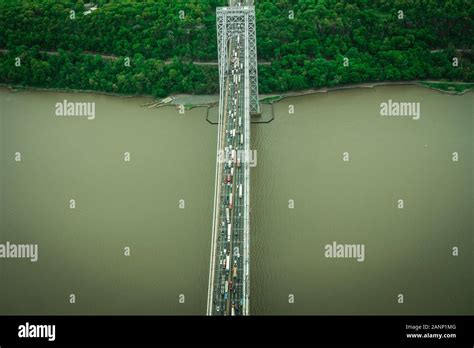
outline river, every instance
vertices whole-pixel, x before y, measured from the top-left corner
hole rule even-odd
[[[252,125],[252,148],[257,150],[257,167],[251,171],[251,314],[473,314],[472,234],[473,230],[473,92],[458,97],[415,86],[389,86],[370,89],[355,89],[288,98],[274,104],[275,119],[270,123]],[[183,115],[174,107],[151,109],[140,107],[147,98],[122,98],[90,94],[27,91],[14,93],[1,89],[0,100],[0,242],[39,244],[39,261],[0,258],[0,314],[205,314],[211,234],[217,127],[206,122],[205,108],[188,109]],[[420,102],[420,119],[380,116],[380,103],[390,100]],[[95,118],[55,116],[56,102],[95,102]],[[325,246],[334,242],[365,245],[364,260],[325,257]],[[397,208],[399,198],[404,200],[404,209]],[[404,303],[397,303],[399,293],[404,295]],[[452,161],[453,152],[458,152],[459,161]],[[459,256],[453,256],[453,247],[458,247]],[[343,153],[348,152],[349,160],[343,162]],[[123,160],[127,151],[131,161]]]

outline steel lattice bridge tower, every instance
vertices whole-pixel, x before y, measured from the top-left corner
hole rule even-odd
[[[213,220],[207,311],[207,315],[249,315],[249,272],[250,258],[249,254],[250,234],[249,222],[250,166],[250,114],[261,113],[258,97],[258,82],[255,19],[253,1],[241,2],[230,0],[230,7],[220,7],[216,9],[219,70],[219,84],[220,88],[216,175]]]
[[[249,75],[250,101],[250,113],[260,113],[260,107],[258,97],[258,81],[257,60],[256,37],[255,12],[253,6],[232,6],[230,7],[223,7],[217,8],[217,32],[218,48],[219,66],[220,90],[222,91],[223,78],[225,78],[225,72],[227,67],[228,49],[228,42],[231,38],[241,34],[245,39],[245,44],[243,51],[245,62],[249,65],[245,68]]]

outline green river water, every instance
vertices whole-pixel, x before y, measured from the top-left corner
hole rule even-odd
[[[285,99],[273,105],[275,118],[271,123],[252,125],[252,148],[257,150],[257,166],[251,170],[251,314],[473,314],[473,92],[458,97],[415,86],[388,86],[369,89],[354,89]],[[151,110],[139,106],[150,100],[143,98],[122,98],[98,95],[31,91],[12,93],[4,89],[0,93],[0,242],[39,244],[39,262],[22,259],[0,259],[0,314],[205,314],[208,281],[216,153],[217,127],[206,122],[206,108],[191,109],[182,116],[174,106]],[[420,102],[421,119],[380,116],[380,103],[390,100]],[[96,119],[55,116],[55,103],[64,101],[95,102]],[[333,242],[365,244],[365,260],[325,258],[324,246]],[[404,304],[397,303],[397,294],[404,294]],[[397,200],[404,199],[404,209],[398,209]],[[452,161],[452,152],[458,152],[459,162]],[[130,152],[130,162],[124,162],[124,152]],[[70,209],[70,199],[76,200],[76,209]],[[21,153],[21,162],[14,161],[16,152]],[[453,256],[453,247],[459,247],[459,256]],[[344,151],[350,155],[347,162],[342,160]],[[74,304],[70,303],[70,294],[77,296]],[[130,256],[123,255],[126,247],[130,247]],[[289,114],[289,105],[294,105],[294,114]]]

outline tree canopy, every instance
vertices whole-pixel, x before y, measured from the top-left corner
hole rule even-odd
[[[5,50],[0,56],[0,82],[15,85],[84,89],[130,94],[151,94],[162,96],[172,93],[215,93],[218,89],[217,67],[191,63],[217,60],[215,8],[226,4],[225,0],[94,1],[98,9],[85,15],[84,1],[60,0],[0,0],[0,49]],[[474,6],[470,0],[431,0],[421,1],[379,0],[256,0],[258,60],[270,61],[271,65],[259,65],[259,86],[262,93],[278,92],[362,82],[425,79],[437,79],[473,81],[472,59]],[[21,58],[21,66],[15,66],[17,57]],[[127,57],[131,60],[129,66],[124,62]],[[455,57],[459,66],[452,65]]]

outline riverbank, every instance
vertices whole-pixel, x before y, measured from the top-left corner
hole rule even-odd
[[[341,90],[347,90],[363,88],[373,88],[383,86],[417,85],[444,93],[454,95],[462,95],[470,91],[474,90],[474,83],[463,82],[457,81],[453,82],[445,81],[415,81],[395,81],[378,82],[354,84],[331,87],[325,87],[317,89],[312,89],[286,92],[281,94],[264,94],[259,96],[262,103],[273,103],[289,97],[295,97]],[[128,95],[116,93],[91,90],[67,89],[53,89],[38,87],[12,86],[5,84],[0,84],[0,87],[8,88],[12,92],[31,91],[77,93],[88,93],[112,96],[122,98],[150,98],[150,102],[143,105],[144,107],[148,107],[153,104],[159,104],[155,107],[184,105],[186,109],[190,109],[198,107],[209,107],[217,105],[219,99],[219,95],[201,95],[179,94],[171,95],[163,99],[158,99],[146,94],[142,95]],[[159,102],[166,99],[171,97],[171,101],[167,103],[161,103]]]
[[[346,90],[362,88],[373,88],[381,86],[385,86],[416,85],[449,94],[458,95],[464,94],[474,89],[474,83],[439,81],[389,81],[385,82],[363,83],[332,87],[326,87],[318,89],[311,89],[299,91],[293,91],[279,94],[263,96],[260,99],[261,102],[274,102],[279,101],[285,98],[292,97],[302,96],[321,93],[326,93],[339,90]],[[465,85],[467,86],[461,90],[449,89],[453,86],[462,86]]]

